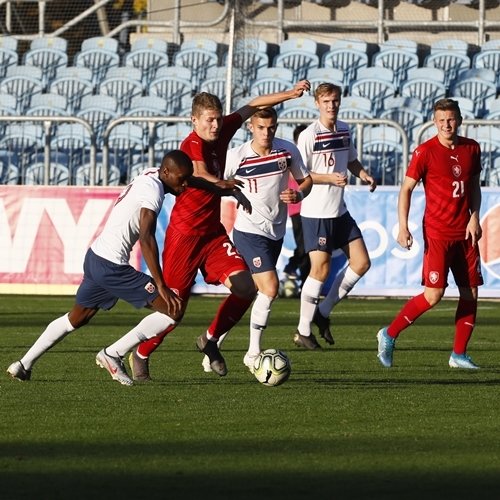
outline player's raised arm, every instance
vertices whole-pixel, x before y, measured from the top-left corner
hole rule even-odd
[[[258,96],[253,99],[247,104],[236,111],[241,116],[244,121],[251,117],[258,110],[274,106],[288,100],[298,98],[302,96],[304,92],[308,92],[310,89],[310,84],[308,80],[303,80],[296,83],[292,89],[280,92]]]

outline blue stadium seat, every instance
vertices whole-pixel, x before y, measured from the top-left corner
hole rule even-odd
[[[303,38],[291,38],[281,43],[279,47],[279,54],[276,55],[273,61],[273,66],[278,67],[283,67],[291,69],[293,73],[293,80],[298,81],[306,78],[307,74],[310,69],[319,67],[320,60],[316,53],[317,49],[317,43],[311,39]]]
[[[67,53],[59,49],[47,47],[48,48],[41,48],[31,49],[24,54],[24,64],[39,67],[42,71],[42,85],[45,90],[54,78],[55,78],[57,70],[61,67],[68,65],[68,57]]]
[[[166,100],[166,115],[170,116],[174,116],[179,114],[187,102],[191,103],[191,99],[193,92],[192,82],[190,78],[191,72],[189,68],[171,66],[173,67],[162,68],[157,75],[157,78],[149,85],[149,95],[161,97]]]
[[[347,89],[351,82],[357,79],[357,74],[359,69],[368,66],[367,43],[359,40],[338,40],[331,45],[329,51],[322,56],[322,66],[342,69],[344,73],[344,79],[343,84]]]
[[[138,68],[128,67],[116,67],[109,70],[105,79],[99,84],[98,93],[102,95],[108,95],[116,98],[117,102],[117,113],[124,114],[128,111],[132,98],[143,95],[143,85],[141,79],[141,73]]]
[[[68,166],[69,161],[67,156],[58,152],[51,152],[49,159],[49,174],[48,185],[54,185],[67,186],[70,182],[70,178]],[[45,157],[44,153],[37,153],[34,157],[26,169],[25,174],[24,184],[29,185],[45,185]]]
[[[78,112],[82,100],[84,96],[92,94],[93,90],[92,77],[92,73],[90,69],[83,67],[61,67],[57,72],[56,77],[51,83],[49,87],[49,92],[64,95],[67,99],[69,112],[74,113]]]
[[[393,71],[394,79],[393,81],[397,89],[399,89],[402,81],[406,80],[407,76],[408,70],[418,67],[419,61],[417,53],[405,49],[395,48],[391,46],[386,46],[382,45],[380,51],[375,54],[373,58],[373,66],[382,67],[390,69]]]
[[[43,91],[42,77],[42,73],[41,69],[35,66],[25,65],[13,65],[8,67],[6,77],[0,81],[0,94],[4,93],[12,95],[16,97],[16,111],[20,114],[24,114],[29,107],[32,96]]]
[[[192,73],[192,82],[193,88],[197,91],[200,87],[202,82],[206,77],[206,72],[209,67],[218,65],[217,42],[207,39],[193,39],[182,43],[179,50],[174,56],[174,65],[190,68]]]
[[[352,82],[349,91],[350,95],[368,98],[372,103],[372,111],[375,116],[383,110],[385,99],[395,95],[397,89],[394,83],[394,75],[392,70],[384,67],[369,67],[358,70],[358,78]]]
[[[486,103],[488,99],[495,97],[497,92],[496,83],[496,76],[494,71],[489,69],[478,69],[474,68],[460,72],[451,89],[451,96],[456,97],[467,97],[472,99],[474,103],[474,113],[476,117],[483,117],[487,112]]]

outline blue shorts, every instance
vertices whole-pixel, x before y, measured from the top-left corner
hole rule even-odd
[[[331,253],[335,250],[347,246],[349,242],[357,239],[362,238],[362,234],[355,221],[347,211],[346,213],[337,218],[320,219],[316,218],[301,217],[303,230],[305,251],[310,252],[316,250]]]
[[[276,266],[282,247],[283,239],[277,240],[273,240],[264,236],[240,231],[233,229],[233,240],[236,247],[253,274],[276,270]]]
[[[84,262],[84,275],[76,295],[76,303],[87,308],[97,308],[107,310],[111,309],[120,298],[138,308],[145,307],[157,298],[159,293],[154,281],[150,276],[136,270],[131,265],[119,265],[96,255],[90,248],[86,254]]]

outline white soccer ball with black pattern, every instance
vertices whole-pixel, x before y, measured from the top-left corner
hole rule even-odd
[[[284,352],[274,349],[267,349],[260,354],[256,359],[254,363],[254,374],[259,382],[266,386],[277,386],[285,382],[289,378],[291,371],[291,367],[290,360]]]

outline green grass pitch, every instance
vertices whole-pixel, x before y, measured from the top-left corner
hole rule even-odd
[[[480,300],[476,328],[468,351],[482,369],[474,373],[448,368],[456,301],[447,299],[399,337],[393,369],[385,369],[377,362],[375,333],[399,311],[402,300],[366,300],[351,298],[338,305],[332,318],[336,345],[315,353],[297,349],[291,341],[298,317],[299,300],[282,298],[275,302],[262,347],[280,348],[290,356],[293,374],[283,386],[268,388],[260,385],[241,363],[248,343],[248,314],[233,331],[223,347],[229,371],[225,378],[203,373],[194,341],[211,319],[221,298],[193,297],[182,325],[170,335],[151,361],[153,383],[121,386],[95,365],[95,353],[133,327],[145,313],[121,302],[112,311],[99,313],[90,325],[70,335],[38,361],[28,384],[9,379],[4,369],[23,354],[50,321],[70,309],[73,298],[4,296],[0,297],[0,449],[0,496],[1,500],[40,499],[258,499],[465,499],[500,498],[500,303]]]

